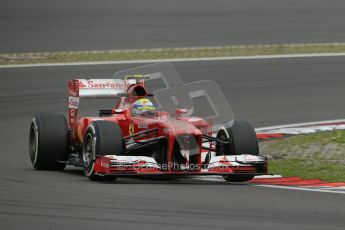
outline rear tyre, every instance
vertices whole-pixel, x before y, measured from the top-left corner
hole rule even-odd
[[[112,181],[116,179],[116,176],[102,175],[96,175],[94,168],[96,156],[113,155],[123,155],[125,151],[125,144],[121,128],[115,122],[106,121],[98,120],[100,121],[95,121],[90,124],[85,134],[83,142],[83,149],[81,162],[83,167],[84,173],[90,180],[103,181]]]
[[[254,128],[246,121],[235,121],[231,127],[225,128],[220,129],[217,134],[217,138],[223,140],[227,139],[227,138],[231,140],[230,143],[222,146],[217,144],[216,147],[216,156],[227,155],[237,155],[244,154],[259,155],[259,147],[258,142]],[[223,178],[228,182],[242,182],[247,181],[253,179],[254,176],[244,175],[228,175]]]
[[[66,166],[68,147],[68,128],[66,120],[64,116],[60,114],[48,113],[37,113],[33,119],[30,126],[29,143],[29,154],[31,162],[34,168],[38,170],[63,170]]]

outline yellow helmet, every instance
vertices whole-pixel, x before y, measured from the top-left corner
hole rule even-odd
[[[153,115],[156,111],[156,107],[154,105],[150,100],[146,98],[141,98],[143,99],[139,99],[132,104],[132,115],[136,115],[143,116]]]

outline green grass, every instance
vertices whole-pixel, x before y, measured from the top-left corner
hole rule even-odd
[[[345,52],[345,43],[324,43],[319,44],[292,44],[270,45],[227,46],[211,47],[170,48],[154,49],[113,50],[103,51],[86,51],[64,52],[30,53],[0,53],[0,65],[21,64],[54,63],[80,62],[109,61],[143,60],[152,59],[196,58],[211,57],[232,57],[241,56],[264,55],[300,54],[325,53],[336,53]]]
[[[338,181],[345,182],[345,130],[339,130],[337,131],[332,131],[322,132],[269,141],[261,143],[260,146],[262,153],[269,156],[269,172],[275,174],[280,174],[286,176],[299,176],[308,179],[313,179],[317,178],[329,181]]]
[[[313,179],[318,178],[326,181],[341,182],[345,182],[345,165],[338,163],[326,163],[320,162],[314,161],[316,162],[310,162],[306,160],[298,158],[290,158],[292,159],[274,160],[270,160],[268,165],[270,173],[282,175],[287,176],[298,176],[307,179]]]

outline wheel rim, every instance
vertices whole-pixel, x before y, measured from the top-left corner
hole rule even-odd
[[[83,148],[83,164],[86,169],[89,169],[90,167],[93,163],[95,154],[95,150],[94,147],[95,147],[93,138],[91,134],[88,134],[85,139],[85,144]]]
[[[224,145],[216,145],[216,154],[217,156],[221,156],[224,155]],[[219,137],[218,135],[217,137],[219,140],[224,141],[226,139],[226,135],[224,131],[220,131]]]
[[[35,129],[35,124],[32,124],[30,131],[29,147],[29,151],[30,157],[32,163],[35,164],[37,160],[38,142],[38,132],[36,128]]]

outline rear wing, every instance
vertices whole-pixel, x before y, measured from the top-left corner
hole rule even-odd
[[[136,79],[128,79],[124,80],[120,79],[75,79],[73,80],[69,80],[68,89],[69,102],[69,106],[68,119],[70,128],[74,128],[77,120],[77,116],[79,103],[79,98],[115,98],[122,95],[126,93],[129,86],[136,84]]]

